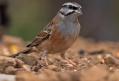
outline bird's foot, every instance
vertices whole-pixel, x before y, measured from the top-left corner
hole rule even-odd
[[[65,65],[72,66],[76,66],[77,64],[70,59],[65,56],[67,54],[63,53],[61,54],[61,58],[63,58],[65,63],[67,64]]]
[[[70,59],[67,58],[65,59],[66,65],[70,66],[75,67],[77,64]]]
[[[46,66],[49,65],[48,62],[48,57],[47,52],[44,52],[41,57],[41,60],[43,60]]]
[[[42,57],[41,59],[45,64],[46,66],[50,64],[48,64],[48,59],[46,57]]]

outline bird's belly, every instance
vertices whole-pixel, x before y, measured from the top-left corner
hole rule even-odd
[[[49,52],[53,53],[64,52],[71,46],[74,41],[70,39],[66,39],[62,38],[61,39],[59,38],[57,39],[54,40],[56,41],[51,41],[50,47],[51,46],[50,48],[53,49]]]
[[[46,50],[48,53],[60,53],[64,52],[73,44],[74,40],[75,39],[70,38],[69,40],[69,37],[64,37],[59,35],[57,36],[50,37],[52,38],[46,41],[40,45],[40,49]]]

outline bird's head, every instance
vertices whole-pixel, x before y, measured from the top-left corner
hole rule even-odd
[[[61,9],[60,9],[59,13],[64,16],[68,16],[74,14],[76,14],[81,15],[82,13],[81,9],[81,5],[77,4],[79,3],[73,2],[68,2],[63,4]]]

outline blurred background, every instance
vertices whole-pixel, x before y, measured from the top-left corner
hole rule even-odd
[[[49,23],[56,14],[57,12],[61,7],[61,6],[64,2],[68,2],[71,1],[76,2],[82,5],[83,16],[80,16],[80,22],[82,27],[80,36],[82,36],[88,38],[88,37],[93,38],[96,40],[105,40],[118,41],[119,39],[119,1],[117,0],[0,0],[0,26],[2,31],[7,28],[7,33],[11,35],[20,37],[24,39],[25,40],[30,40],[45,26]]]

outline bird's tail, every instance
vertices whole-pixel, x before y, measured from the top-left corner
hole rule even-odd
[[[20,55],[21,54],[28,54],[32,52],[32,48],[28,48],[26,49],[21,51],[16,54],[15,54],[9,57],[13,57],[14,58]]]

